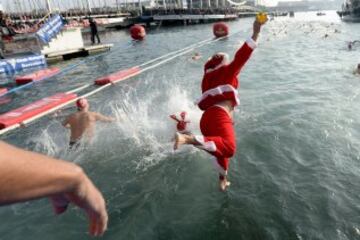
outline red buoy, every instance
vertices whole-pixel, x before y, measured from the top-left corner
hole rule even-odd
[[[135,40],[142,40],[144,39],[146,34],[145,29],[143,26],[137,24],[133,25],[130,29],[130,31],[131,37]]]
[[[3,95],[8,91],[7,88],[0,88],[0,96]]]
[[[213,32],[216,37],[223,37],[228,35],[229,33],[229,28],[226,23],[222,22],[218,22],[213,25]]]

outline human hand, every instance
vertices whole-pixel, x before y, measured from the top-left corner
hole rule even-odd
[[[107,213],[104,199],[99,191],[86,176],[83,176],[79,187],[74,191],[69,193],[53,196],[50,199],[52,203],[55,213],[58,214],[65,212],[69,204],[72,203],[81,208],[87,213],[89,221],[89,233],[93,236],[101,236],[106,231],[107,227],[108,217]]]
[[[268,20],[268,17],[266,13],[264,12],[259,12],[256,16],[256,21],[261,24],[265,24]]]
[[[253,34],[257,34],[258,35],[260,33],[262,24],[256,20],[255,20],[253,24]]]

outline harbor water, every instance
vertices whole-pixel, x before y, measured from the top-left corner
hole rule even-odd
[[[202,112],[193,103],[200,95],[200,85],[205,61],[214,53],[220,51],[232,54],[251,35],[252,19],[246,18],[228,23],[232,34],[229,38],[204,45],[165,64],[104,90],[90,97],[91,109],[121,119],[114,124],[98,124],[95,138],[89,147],[75,151],[67,151],[69,134],[61,125],[61,118],[50,116],[1,137],[1,139],[17,146],[76,163],[81,165],[104,195],[109,213],[109,227],[102,239],[167,239],[191,240],[230,239],[304,239],[360,239],[360,76],[352,73],[360,60],[360,44],[349,52],[346,42],[360,39],[360,24],[342,23],[335,12],[326,12],[326,16],[317,17],[315,12],[296,13],[295,18],[280,17],[268,22],[262,31],[258,46],[240,75],[240,93],[241,105],[237,109],[234,117],[237,140],[237,152],[230,164],[229,178],[231,186],[226,193],[219,192],[217,174],[212,165],[212,159],[207,153],[187,146],[173,153],[171,140],[176,126],[168,115],[184,110],[190,114],[192,132],[199,133],[198,122]],[[133,42],[125,31],[108,32],[101,36],[103,42],[111,42],[115,45],[109,53],[85,59],[85,63],[64,74],[40,83],[9,96],[9,103],[0,106],[1,113],[56,93],[71,90],[107,74],[146,62],[157,57],[212,37],[212,24],[150,29],[145,41]],[[78,208],[71,208],[62,216],[55,216],[47,199],[0,207],[0,240],[77,239],[89,239],[86,216]],[[78,59],[57,64],[62,68],[78,63]],[[196,62],[190,58],[196,51],[203,57]],[[74,112],[75,108],[64,109],[60,115]],[[11,84],[11,80],[1,79],[1,83]]]

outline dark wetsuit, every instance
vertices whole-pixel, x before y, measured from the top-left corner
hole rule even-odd
[[[91,38],[92,44],[95,44],[95,36],[97,39],[98,43],[100,43],[100,38],[99,38],[97,26],[96,22],[92,19],[89,20],[90,24],[91,34]]]

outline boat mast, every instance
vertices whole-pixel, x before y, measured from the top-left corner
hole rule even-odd
[[[20,0],[14,0],[15,13],[16,12],[21,12],[21,5],[19,1]]]
[[[52,11],[51,7],[50,0],[46,0],[46,7],[48,11],[48,13],[51,13]]]
[[[31,9],[33,10],[30,12],[37,14],[37,10],[36,6],[34,2],[34,0],[30,0],[29,2],[30,6],[30,10]]]
[[[90,12],[91,13],[92,12],[91,5],[89,0],[86,0],[86,7],[89,13]]]
[[[141,0],[139,0],[138,3],[139,7],[140,15],[142,15],[142,5]]]

